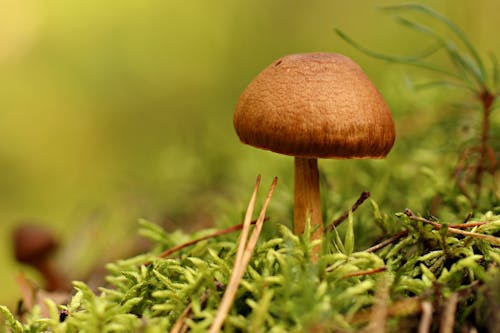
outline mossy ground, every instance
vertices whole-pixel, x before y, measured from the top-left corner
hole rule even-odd
[[[308,232],[302,236],[294,235],[289,228],[271,219],[265,225],[271,235],[260,240],[251,259],[223,328],[223,332],[352,332],[364,329],[374,332],[416,331],[426,315],[425,306],[431,306],[431,325],[436,329],[449,325],[456,330],[460,327],[474,327],[480,331],[495,331],[499,320],[500,306],[499,272],[500,256],[499,243],[500,217],[491,212],[477,216],[468,221],[472,228],[460,229],[461,220],[445,222],[458,225],[438,228],[406,213],[388,215],[379,211],[373,202],[373,220],[361,223],[372,223],[373,229],[396,223],[399,238],[379,249],[372,248],[356,251],[353,227],[358,221],[354,212],[346,220],[346,233],[341,236],[334,230],[323,239],[322,252],[315,264],[312,259],[315,242],[310,242]],[[142,220],[140,232],[154,242],[154,248],[146,254],[108,264],[107,286],[94,293],[84,282],[74,282],[75,292],[68,304],[58,305],[47,299],[48,315],[42,316],[38,305],[19,322],[5,307],[0,308],[7,321],[0,331],[27,332],[163,332],[171,330],[180,317],[187,330],[204,333],[212,323],[231,273],[239,232],[206,239],[173,253],[166,259],[157,256],[178,242],[179,234],[170,234],[153,224]],[[450,233],[453,228],[473,232],[468,236]],[[194,238],[199,235],[185,235],[181,238]],[[451,324],[443,320],[446,315]]]

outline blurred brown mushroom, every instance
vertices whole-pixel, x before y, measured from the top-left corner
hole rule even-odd
[[[59,291],[71,289],[71,285],[66,277],[56,269],[51,260],[53,255],[59,246],[58,242],[50,231],[38,225],[28,224],[17,226],[13,233],[13,237],[14,255],[18,262],[31,266],[41,274],[45,281],[45,290],[50,291]]]
[[[340,54],[328,53],[308,53],[283,56],[263,70],[246,88],[238,101],[234,115],[234,126],[241,141],[252,146],[295,157],[294,233],[302,234],[309,217],[311,226],[318,227],[311,238],[316,239],[321,238],[323,227],[320,197],[317,158],[357,159],[362,158],[384,158],[392,148],[395,138],[395,130],[392,116],[382,97],[363,71],[354,61]]]

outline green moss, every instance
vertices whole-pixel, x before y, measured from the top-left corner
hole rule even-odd
[[[480,239],[444,233],[400,214],[393,222],[409,229],[408,235],[382,249],[378,253],[325,250],[316,264],[310,260],[314,246],[307,235],[296,236],[286,226],[275,224],[279,236],[260,240],[244,276],[231,311],[225,321],[224,332],[285,332],[302,331],[319,323],[335,330],[354,331],[366,324],[366,320],[356,320],[360,313],[370,310],[376,301],[374,295],[382,280],[390,281],[388,306],[416,296],[434,301],[445,299],[452,293],[465,294],[466,298],[458,303],[459,321],[482,327],[485,319],[475,315],[476,308],[492,301],[483,295],[499,293],[493,286],[498,277],[500,250]],[[170,330],[187,306],[191,306],[191,312],[185,321],[193,332],[205,332],[212,322],[231,273],[238,233],[210,239],[176,253],[170,258],[158,258],[157,254],[168,244],[173,245],[173,236],[159,230],[156,225],[143,221],[140,234],[150,235],[156,246],[154,251],[128,259],[109,264],[108,286],[95,295],[83,282],[74,282],[75,294],[68,305],[57,307],[48,299],[50,318],[41,318],[36,310],[22,322],[17,321],[5,307],[0,308],[5,318],[3,331],[22,332],[150,332]],[[500,217],[489,213],[478,220],[489,222],[474,231],[497,235],[500,231]],[[324,242],[337,242],[336,248],[347,248],[345,244],[354,241],[348,232],[344,241],[337,236],[326,237]],[[59,313],[62,309],[68,312],[66,320],[61,323]],[[386,271],[363,275],[355,275],[386,267]],[[404,315],[392,314],[392,320],[408,318]],[[351,221],[356,224],[355,217],[351,215]]]

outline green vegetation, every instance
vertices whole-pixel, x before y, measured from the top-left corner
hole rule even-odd
[[[335,232],[331,232],[326,239],[327,248],[316,265],[310,262],[314,245],[309,243],[309,230],[302,236],[296,236],[285,226],[269,221],[268,226],[274,236],[259,243],[247,269],[232,308],[225,321],[224,332],[302,332],[310,328],[350,332],[368,324],[371,330],[379,332],[387,325],[390,331],[415,331],[419,324],[421,304],[429,304],[434,307],[432,314],[439,325],[437,318],[446,316],[449,308],[454,310],[447,318],[458,326],[471,325],[479,329],[492,331],[498,321],[498,269],[500,263],[499,238],[490,235],[500,233],[500,217],[489,213],[468,224],[474,231],[464,235],[455,231],[467,226],[462,223],[453,226],[430,221],[424,222],[409,211],[394,217],[381,214],[374,203],[372,208],[381,228],[394,229],[393,224],[398,222],[404,230],[398,233],[391,244],[385,247],[354,251],[353,214],[347,219],[347,231],[343,239]],[[58,306],[48,299],[49,318],[41,318],[38,305],[22,322],[15,320],[5,307],[0,308],[7,319],[7,326],[14,332],[164,332],[171,329],[180,317],[193,332],[207,331],[217,311],[224,289],[228,282],[235,253],[237,237],[233,234],[201,241],[166,258],[157,258],[161,251],[176,244],[180,234],[171,235],[156,226],[143,220],[140,234],[151,238],[155,246],[152,252],[109,264],[108,286],[95,295],[82,281],[73,283],[77,292],[68,305]],[[67,318],[61,323],[61,312],[67,313]]]
[[[500,319],[500,210],[497,163],[500,148],[495,134],[500,132],[496,100],[499,92],[499,68],[493,55],[489,63],[484,61],[460,28],[436,12],[418,4],[387,8],[403,26],[423,34],[432,41],[430,47],[418,55],[394,56],[372,51],[338,30],[343,39],[365,53],[393,64],[415,67],[407,95],[420,102],[408,107],[403,97],[398,103],[402,110],[396,120],[400,137],[393,154],[386,163],[358,161],[346,161],[336,168],[322,168],[322,180],[325,221],[331,221],[352,204],[347,200],[357,195],[351,188],[368,187],[372,200],[365,193],[354,207],[328,227],[318,261],[311,260],[316,243],[309,242],[311,230],[307,228],[304,235],[294,235],[289,228],[291,195],[286,191],[274,196],[261,236],[247,267],[233,304],[224,322],[223,332],[351,332],[363,330],[367,332],[457,331],[461,328],[483,332],[497,332]],[[94,292],[83,282],[74,282],[76,292],[67,304],[59,305],[48,298],[45,309],[37,305],[17,319],[7,307],[0,307],[5,320],[0,332],[184,332],[206,332],[214,319],[232,272],[238,245],[239,232],[222,233],[223,228],[241,222],[241,209],[222,207],[216,230],[205,230],[190,234],[179,231],[172,233],[153,223],[141,220],[139,233],[153,243],[151,250],[143,254],[108,264],[107,285]],[[353,175],[331,186],[330,175],[338,172],[348,175],[348,167]],[[411,128],[425,114],[428,127]],[[177,249],[178,244],[200,238],[187,246]],[[422,22],[406,15],[420,15]],[[441,61],[440,50],[449,61]]]
[[[458,160],[453,172],[459,192],[471,202],[472,208],[482,207],[487,209],[498,195],[494,177],[497,170],[498,141],[492,142],[491,133],[491,114],[498,107],[497,100],[500,89],[500,71],[498,61],[495,54],[489,53],[490,66],[487,70],[485,63],[466,35],[459,27],[442,15],[427,7],[417,4],[410,4],[383,8],[388,12],[393,13],[397,22],[428,37],[433,43],[418,55],[396,56],[375,52],[365,48],[351,39],[340,30],[336,30],[338,34],[349,43],[366,54],[382,60],[414,66],[435,73],[437,77],[427,82],[416,84],[416,89],[429,89],[435,87],[455,88],[467,96],[453,103],[458,118],[463,118],[466,111],[472,111],[472,127],[468,138],[461,144]],[[433,20],[433,25],[441,24],[450,30],[453,38],[445,38],[433,30],[432,25],[426,25],[402,16],[408,12],[415,12],[423,14]],[[442,50],[449,60],[451,68],[436,64],[428,59]],[[482,200],[486,202],[481,206]]]

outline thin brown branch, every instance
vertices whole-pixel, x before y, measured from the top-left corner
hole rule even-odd
[[[353,205],[350,210],[345,211],[345,212],[336,219],[326,228],[327,232],[332,230],[339,225],[348,217],[350,212],[352,212],[356,211],[359,206],[367,199],[370,197],[370,192],[364,191],[360,196]]]
[[[167,257],[176,252],[180,250],[195,244],[202,241],[213,238],[240,230],[243,228],[243,224],[238,224],[215,232],[186,242],[182,244],[177,245],[171,248],[170,248],[158,255],[159,258]],[[254,220],[249,223],[253,225],[256,224],[257,220]],[[269,220],[269,218],[265,218],[264,221],[265,222]]]
[[[220,230],[216,231],[212,233],[186,242],[172,247],[159,254],[157,258],[164,258],[168,257],[174,253],[199,242],[227,234],[243,229],[243,224],[239,224]],[[256,224],[257,220],[250,221],[251,226]],[[149,266],[152,262],[146,262],[144,266]],[[267,222],[270,218],[266,217],[263,222]]]
[[[407,236],[409,232],[407,229],[405,229],[395,234],[389,238],[365,250],[364,252],[375,252],[396,241],[403,237]]]
[[[180,333],[184,330],[185,324],[185,320],[190,314],[192,310],[192,303],[189,303],[187,307],[186,307],[178,318],[171,330],[170,329],[169,333]]]
[[[188,325],[186,325],[185,321],[191,314],[193,306],[191,301],[186,307],[181,314],[177,319],[174,325],[169,332],[170,333],[185,333],[189,329]],[[205,291],[202,295],[200,301],[201,304],[205,304],[208,299],[209,295],[209,291]]]
[[[448,227],[459,229],[473,228],[479,226],[480,226],[491,223],[492,222],[482,222],[476,221],[478,222],[472,222],[453,224],[448,224]]]
[[[382,267],[376,268],[374,269],[364,270],[353,272],[346,274],[342,277],[344,279],[354,277],[364,276],[371,275],[385,271],[388,268],[384,266]]]
[[[470,237],[481,239],[490,243],[494,245],[500,245],[500,237],[472,232],[465,231],[452,227],[448,227],[448,232],[453,234],[457,234],[465,236]],[[435,229],[439,230],[443,226],[439,223],[432,221],[416,215],[409,209],[406,209],[404,212],[405,215],[412,220],[423,222],[432,225]]]
[[[471,212],[469,212],[463,222],[464,223],[468,223],[472,217],[473,215],[473,213]]]

